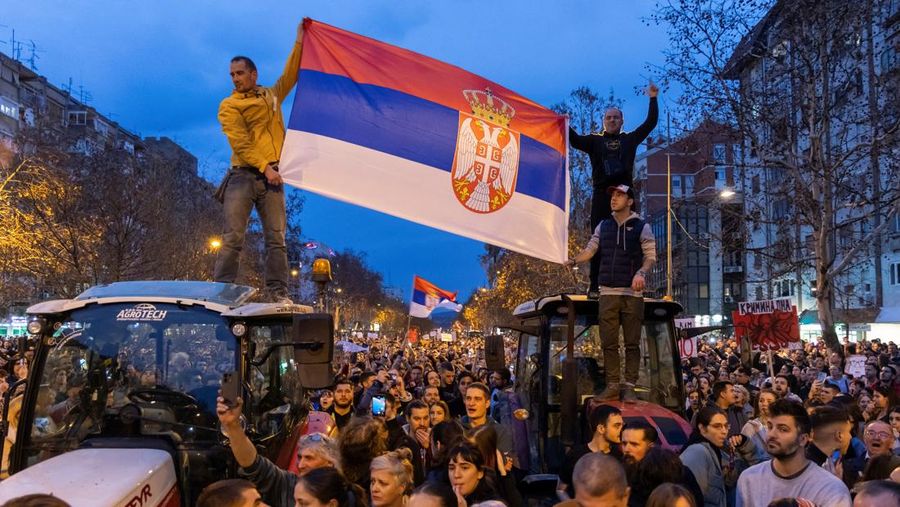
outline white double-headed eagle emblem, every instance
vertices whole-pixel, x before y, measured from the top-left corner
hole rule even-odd
[[[457,142],[451,176],[454,193],[459,201],[465,208],[477,213],[489,213],[499,210],[509,201],[515,190],[519,163],[520,141],[519,133],[508,128],[515,111],[508,103],[493,94],[490,89],[483,90],[467,90],[463,92],[472,109],[472,114],[460,112]]]

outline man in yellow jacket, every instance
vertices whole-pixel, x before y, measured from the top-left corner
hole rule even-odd
[[[286,220],[283,181],[278,171],[278,162],[284,141],[285,129],[280,104],[295,86],[299,72],[303,26],[302,21],[297,30],[297,38],[282,75],[271,88],[257,85],[258,74],[255,64],[246,56],[237,56],[231,59],[230,74],[234,87],[233,92],[220,103],[218,114],[219,121],[232,149],[231,166],[219,194],[223,197],[225,217],[225,232],[222,246],[217,259],[214,276],[216,282],[234,283],[238,272],[240,256],[251,211],[255,207],[262,223],[266,251],[265,270],[266,292],[273,301],[288,301],[288,263],[285,240]]]

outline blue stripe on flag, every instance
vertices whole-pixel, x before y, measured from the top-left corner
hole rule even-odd
[[[436,103],[389,88],[357,83],[346,77],[302,69],[288,128],[313,133],[366,147],[449,172],[451,168],[456,145],[459,112]],[[520,135],[521,143],[520,160],[516,191],[551,203],[565,210],[565,156],[546,145],[524,135]]]
[[[416,290],[414,290],[412,294],[412,302],[414,302],[420,304],[424,306],[426,301],[426,296],[424,292]]]

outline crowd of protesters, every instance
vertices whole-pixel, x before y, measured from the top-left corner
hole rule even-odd
[[[685,413],[694,431],[679,453],[660,447],[656,428],[646,423],[625,423],[618,408],[603,404],[588,415],[590,437],[567,452],[560,471],[557,495],[566,505],[676,506],[683,507],[900,505],[900,405],[900,352],[894,344],[862,343],[850,345],[840,354],[830,352],[820,343],[805,343],[801,349],[754,355],[749,367],[742,362],[734,340],[704,341],[697,357],[684,360]],[[339,355],[335,386],[315,393],[310,408],[332,414],[335,432],[303,436],[299,448],[299,476],[280,469],[257,453],[240,426],[240,405],[227,406],[221,398],[217,410],[245,480],[229,482],[236,491],[251,488],[269,505],[406,506],[525,505],[518,483],[528,471],[520,469],[513,441],[511,403],[514,381],[508,370],[490,371],[482,366],[480,340],[462,338],[452,344],[436,341],[409,347],[378,339],[363,353]],[[857,379],[845,372],[845,356],[865,355],[865,374]]]
[[[863,506],[900,505],[900,351],[894,343],[864,342],[846,345],[842,355],[827,350],[822,343],[806,342],[801,348],[753,355],[749,365],[742,361],[733,339],[703,340],[697,357],[684,359],[685,415],[693,430],[686,444],[676,452],[660,447],[657,428],[646,423],[625,423],[620,410],[611,405],[600,405],[587,416],[589,438],[568,450],[560,470],[557,495],[564,505],[597,506]],[[492,505],[525,506],[520,487],[528,471],[520,468],[512,431],[515,379],[508,370],[491,371],[484,367],[481,339],[459,337],[455,342],[428,341],[414,345],[383,339],[365,341],[369,348],[359,353],[336,353],[334,386],[313,393],[309,408],[330,414],[334,429],[300,438],[296,474],[279,468],[258,453],[242,427],[240,401],[229,405],[220,397],[216,409],[242,478],[215,482],[201,493],[197,506],[240,505],[374,507]],[[13,373],[5,378],[7,386],[26,373],[28,356],[9,354]],[[864,357],[865,367],[857,378],[846,372],[847,357]]]

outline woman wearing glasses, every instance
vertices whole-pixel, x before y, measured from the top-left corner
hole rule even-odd
[[[759,461],[756,448],[752,440],[743,435],[727,436],[730,429],[725,412],[714,406],[708,406],[701,409],[697,414],[695,426],[691,435],[680,456],[682,463],[689,468],[694,475],[703,493],[705,507],[725,507],[733,502],[738,476],[745,468]]]

